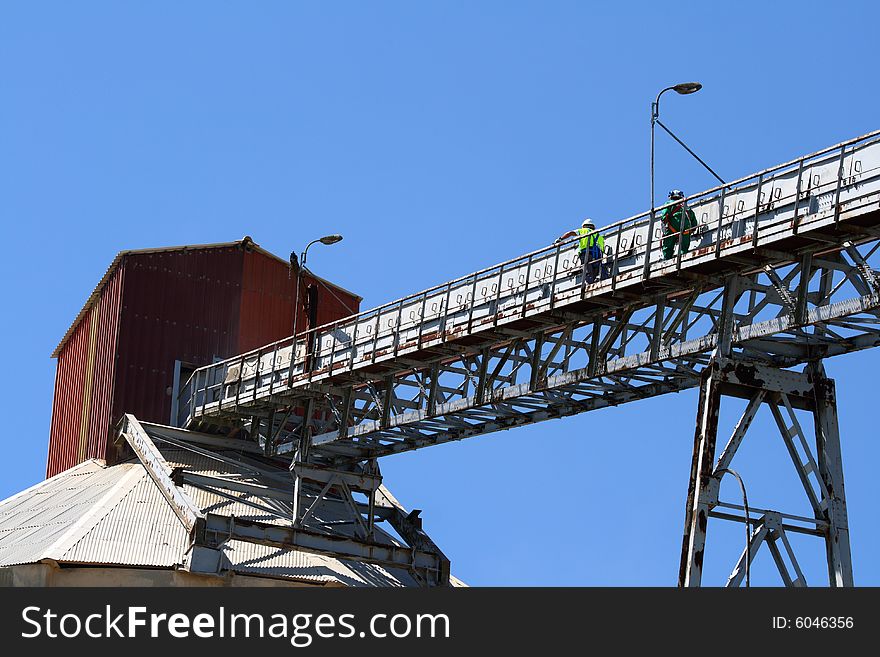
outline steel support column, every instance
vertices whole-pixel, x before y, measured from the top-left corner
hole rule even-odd
[[[679,586],[699,586],[702,572],[707,526],[712,495],[710,489],[713,479],[713,464],[718,426],[718,418],[721,396],[719,391],[720,379],[718,372],[718,361],[714,360],[704,371],[701,380],[694,444],[694,448],[686,508],[685,529],[679,578]]]
[[[821,362],[812,363],[801,373],[737,359],[724,358],[717,353],[702,374],[678,584],[684,587],[701,586],[708,522],[711,517],[750,524],[752,540],[734,568],[726,585],[739,586],[743,579],[746,565],[751,562],[759,548],[766,543],[784,584],[788,586],[806,586],[806,580],[787,535],[791,531],[822,537],[825,542],[830,586],[853,586],[853,580],[834,383],[825,377]],[[719,501],[720,477],[731,463],[757,412],[764,404],[768,405],[814,513],[813,519],[775,511],[751,508],[756,514],[745,515],[743,506]],[[721,399],[725,396],[749,399],[748,404],[718,460],[714,465]],[[815,458],[794,409],[811,412],[814,420],[816,453]]]
[[[845,495],[841,448],[837,416],[835,381],[826,377],[821,363],[815,363],[808,368],[808,376],[812,378],[815,392],[816,406],[814,421],[819,469],[819,475],[829,495],[827,514],[829,523],[829,527],[825,537],[827,562],[829,571],[829,582],[832,587],[854,586]]]

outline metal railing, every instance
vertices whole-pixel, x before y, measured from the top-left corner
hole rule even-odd
[[[852,211],[880,192],[880,130],[688,197],[684,203],[694,214],[698,225],[691,231],[689,250],[675,249],[674,256],[664,260],[663,240],[680,241],[681,233],[669,231],[649,211],[602,227],[606,248],[599,261],[581,266],[577,253],[578,237],[555,244],[360,313],[281,340],[195,371],[180,393],[181,426],[193,418],[227,408],[253,404],[333,376],[343,375],[409,354],[409,361],[421,350],[597,296],[657,276],[812,229],[822,223],[840,221],[842,206]],[[592,263],[600,272],[595,281],[588,280]]]

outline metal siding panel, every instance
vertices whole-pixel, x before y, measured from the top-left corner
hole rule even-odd
[[[116,360],[116,354],[124,265],[123,261],[101,291],[99,310],[89,426],[87,458],[105,458],[107,441],[111,438],[110,416]]]
[[[123,289],[116,383],[113,399],[111,422],[115,423],[124,412],[132,413],[144,421],[167,422],[172,398],[165,392],[173,384],[173,364],[178,359],[198,366],[210,363],[214,356],[229,357],[237,354],[242,262],[243,251],[237,247],[198,249],[128,255]]]
[[[243,353],[289,336],[293,330],[293,305],[295,280],[290,278],[288,266],[276,259],[258,251],[245,252],[242,282],[240,335],[237,353]],[[331,292],[322,282],[318,281],[318,324],[329,323],[358,312],[360,298],[335,289]],[[308,275],[302,275],[297,328],[307,328],[307,319],[303,306],[306,286],[317,281]]]
[[[47,477],[50,477],[76,464],[83,409],[86,364],[92,315],[90,313],[83,316],[67,342],[58,357],[50,432],[50,441],[47,465]]]
[[[100,322],[100,298],[92,306],[90,312],[90,326],[84,376],[84,384],[83,401],[80,422],[81,427],[79,432],[76,461],[85,461],[90,438],[89,434],[93,395],[93,386],[94,382],[98,327]]]
[[[240,329],[238,351],[242,352],[257,348],[290,335],[293,329],[293,291],[294,283],[289,276],[289,268],[282,263],[259,252],[245,252],[241,296]],[[302,315],[298,320],[305,322]]]
[[[305,284],[317,283],[318,289],[318,302],[317,325],[324,325],[349,316],[359,312],[360,300],[356,297],[337,290],[331,290],[324,284],[306,275],[304,279]]]

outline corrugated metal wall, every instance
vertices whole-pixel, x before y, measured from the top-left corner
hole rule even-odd
[[[288,336],[292,333],[295,277],[291,278],[288,264],[259,252],[249,251],[244,254],[244,269],[242,278],[241,317],[238,354],[251,350]],[[304,274],[301,281],[297,327],[298,332],[309,328],[304,307],[307,286],[313,283],[318,284],[318,325],[341,319],[357,312],[359,308],[359,298],[333,288]]]
[[[95,365],[93,377],[91,408],[91,418],[88,431],[88,451],[85,458],[106,458],[106,445],[108,440],[112,440],[111,425],[115,418],[111,417],[113,393],[115,388],[118,358],[117,353],[121,311],[124,298],[124,283],[126,272],[125,266],[120,266],[102,290],[97,316],[100,328],[97,336]]]
[[[294,281],[290,278],[288,265],[259,252],[246,251],[243,258],[243,265],[238,354],[254,349],[290,335],[293,329],[293,300]],[[302,314],[297,321],[304,322]],[[305,326],[299,322],[298,326]]]
[[[167,424],[169,420],[175,359],[199,366],[211,363],[215,357],[224,358],[237,354],[243,250],[236,247],[128,254],[125,258],[125,274],[116,378],[112,409],[113,422],[125,413],[132,413],[142,420]],[[116,459],[108,445],[108,461]]]
[[[58,355],[47,473],[49,477],[89,458],[102,458],[113,464],[120,456],[112,441],[112,427],[124,413],[133,413],[141,420],[166,424],[169,420],[175,359],[198,367],[287,337],[292,331],[293,285],[286,263],[240,244],[230,247],[198,248],[125,254],[89,311],[85,313]],[[349,315],[359,306],[357,298],[318,282],[318,323],[326,323]],[[304,276],[298,326],[307,327],[302,306],[305,286],[316,281]]]
[[[58,357],[53,400],[47,468],[47,478],[77,464],[79,446],[79,437],[82,421],[85,375],[88,359],[88,348],[92,314],[90,313],[84,316],[62,350]]]
[[[98,326],[95,343],[95,357],[92,378],[92,393],[90,403],[90,419],[86,435],[81,436],[81,440],[88,445],[84,458],[105,458],[105,446],[107,442],[111,419],[111,404],[115,382],[120,313],[122,305],[125,273],[124,267],[119,267],[105,284],[99,302],[94,310]]]
[[[318,300],[317,325],[321,325],[356,314],[359,310],[359,299],[352,295],[347,294],[338,289],[329,286],[308,276],[303,276],[303,289],[300,294],[301,304],[304,295],[306,286],[315,283],[318,289]],[[303,321],[306,315],[301,315],[298,321]]]
[[[116,359],[116,343],[124,270],[120,266],[107,281],[89,312],[85,314],[59,355],[56,376],[47,467],[47,476],[52,476],[89,458],[105,458],[105,448],[110,420],[110,404],[113,389]]]

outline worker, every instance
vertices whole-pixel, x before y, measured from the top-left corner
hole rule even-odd
[[[681,190],[674,189],[667,194],[672,204],[667,205],[662,215],[663,231],[664,237],[662,241],[662,256],[665,261],[674,257],[676,244],[680,244],[680,253],[684,253],[689,249],[691,233],[697,224],[694,212],[689,208],[685,208],[684,195]],[[683,209],[686,219],[682,221]]]
[[[607,277],[609,272],[602,265],[602,259],[605,247],[604,237],[596,231],[594,222],[589,218],[585,218],[582,224],[581,228],[569,231],[557,238],[554,243],[558,243],[570,237],[580,236],[578,243],[578,255],[586,282],[593,283],[600,274],[603,279]]]

